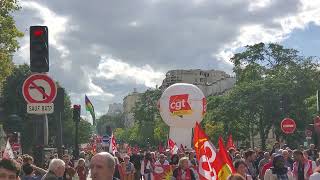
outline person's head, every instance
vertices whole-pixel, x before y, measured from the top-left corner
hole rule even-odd
[[[234,163],[234,167],[237,173],[242,174],[240,175],[245,175],[245,174],[247,170],[247,166],[245,162],[246,161],[244,161],[240,159],[238,161],[237,159]]]
[[[311,150],[314,150],[315,149],[315,145],[314,144],[310,144],[310,146],[309,146]]]
[[[68,154],[64,154],[62,157],[63,161],[67,164],[68,164],[70,160],[70,156]]]
[[[64,175],[65,169],[65,162],[63,160],[59,159],[52,159],[50,162],[48,169],[48,170],[52,172],[58,177],[62,177]]]
[[[17,164],[11,160],[4,159],[0,161],[0,179],[3,180],[18,180],[19,170],[16,165]]]
[[[239,151],[235,152],[235,159],[241,159],[241,155]]]
[[[284,167],[285,165],[285,160],[283,156],[284,155],[276,155],[273,160],[273,164],[272,162],[274,168],[275,168],[279,169]]]
[[[304,159],[302,151],[298,150],[294,150],[293,154],[294,160],[299,162],[303,161],[303,157]]]
[[[83,167],[85,164],[85,160],[82,158],[81,157],[78,161],[78,166]]]
[[[280,149],[280,143],[279,142],[275,142],[274,146],[272,147],[275,149]]]
[[[189,159],[194,159],[195,157],[195,153],[192,151],[190,151],[188,157],[189,155]]]
[[[23,163],[33,164],[34,159],[33,158],[33,157],[27,154],[26,153],[23,157]]]
[[[182,157],[179,161],[179,167],[183,169],[187,169],[189,165],[188,163],[189,161],[188,157]]]
[[[159,162],[162,164],[165,162],[166,158],[164,154],[160,154],[159,157]]]
[[[100,152],[92,157],[90,166],[91,170],[91,178],[94,180],[108,180],[113,178],[113,176],[115,169],[115,162],[114,158],[110,153],[106,152]]]
[[[245,179],[242,175],[235,173],[237,174],[233,174],[229,176],[227,180],[245,180]]]
[[[152,156],[150,152],[147,152],[145,155],[145,159],[151,161],[152,161]]]
[[[289,157],[289,152],[287,150],[283,150],[282,153],[283,156],[286,161]]]
[[[270,159],[270,155],[269,152],[265,152],[263,155],[264,158],[269,160]]]
[[[130,160],[130,159],[129,155],[125,155],[124,157],[124,161],[127,165],[128,163]]]
[[[246,152],[245,155],[245,159],[250,162],[254,161],[256,158],[256,153],[254,151],[250,150]]]
[[[177,154],[173,154],[175,155],[172,155],[171,160],[172,163],[174,164],[178,164],[179,160],[179,156]]]
[[[116,157],[120,158],[121,157],[119,152],[115,152],[114,156],[115,154],[115,158]]]
[[[22,168],[23,172],[28,176],[32,175],[33,171],[33,167],[28,163],[27,163],[23,165]]]

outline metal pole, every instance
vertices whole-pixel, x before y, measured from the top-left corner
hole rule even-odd
[[[79,136],[78,138],[79,123],[80,120],[78,120],[75,122],[76,124],[75,139],[75,151],[74,155],[77,161],[79,158],[79,148],[78,143],[79,145],[78,140]]]
[[[48,146],[48,140],[49,136],[48,127],[48,118],[46,113],[44,116],[44,121],[43,125],[44,131],[44,142],[43,140],[44,146]]]

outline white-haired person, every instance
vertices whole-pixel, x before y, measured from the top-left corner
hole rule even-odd
[[[58,180],[62,178],[60,177],[63,177],[65,170],[65,162],[63,160],[59,159],[52,159],[50,163],[48,168],[48,172],[43,176],[41,180]]]
[[[87,179],[87,175],[88,175],[86,170],[85,163],[85,159],[81,158],[78,160],[78,163],[75,169],[77,174],[79,178],[79,180],[85,180]]]
[[[92,157],[90,166],[91,172],[91,176],[92,180],[119,180],[112,175],[114,175],[115,167],[115,160],[113,156],[110,153],[106,152],[100,152]]]
[[[189,169],[189,161],[188,157],[183,157],[179,160],[178,167],[173,172],[172,180],[196,180],[195,174],[194,173],[190,167]]]

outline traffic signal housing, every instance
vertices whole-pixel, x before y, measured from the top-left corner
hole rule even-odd
[[[49,53],[48,32],[48,27],[46,26],[30,26],[30,68],[32,72],[40,72],[40,73],[49,71]]]
[[[81,106],[79,105],[74,105],[73,108],[73,120],[76,122],[80,122],[81,108]]]

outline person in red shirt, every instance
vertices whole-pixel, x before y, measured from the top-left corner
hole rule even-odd
[[[76,168],[75,168],[79,178],[79,180],[86,180],[87,176],[87,172],[85,166],[85,160],[82,158],[80,158],[78,162],[78,164]]]
[[[274,153],[270,156],[270,161],[266,164],[264,165],[259,174],[259,178],[262,180],[264,179],[264,176],[267,170],[269,169],[274,165],[272,163],[275,156],[276,155],[278,154]]]

